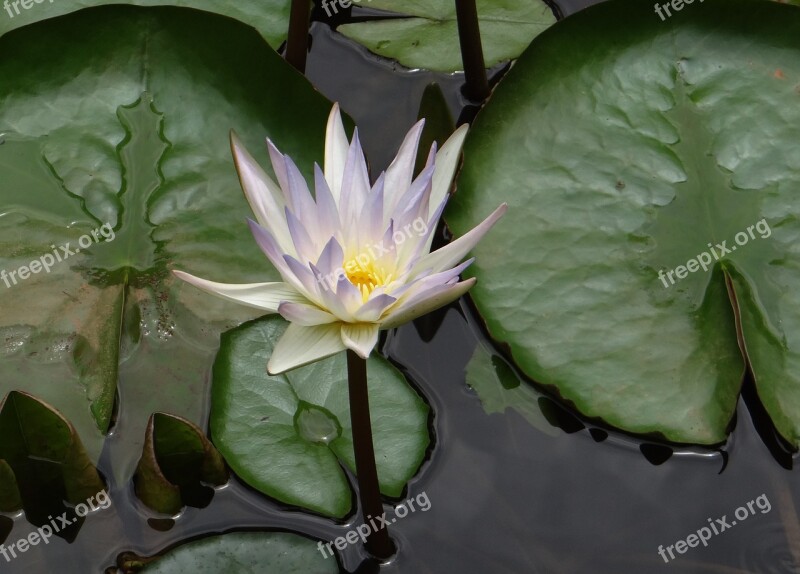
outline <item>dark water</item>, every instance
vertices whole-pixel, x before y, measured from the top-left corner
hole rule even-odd
[[[678,449],[657,445],[594,426],[557,407],[543,395],[539,402],[552,424],[534,426],[513,409],[501,414],[486,414],[477,395],[465,383],[464,369],[483,336],[481,324],[467,302],[405,327],[388,337],[385,353],[402,366],[434,411],[435,444],[428,460],[409,486],[407,498],[427,494],[430,510],[411,513],[391,529],[401,552],[381,569],[353,545],[338,558],[344,572],[503,574],[507,573],[644,574],[664,572],[695,574],[800,573],[800,488],[792,459],[773,439],[754,400],[741,400],[731,438],[720,450]],[[174,523],[147,522],[153,516],[136,500],[130,484],[111,485],[114,509],[93,515],[72,543],[54,538],[47,549],[35,548],[7,565],[0,557],[0,572],[101,572],[125,553],[149,556],[189,538],[236,529],[281,529],[328,541],[343,534],[357,523],[356,514],[343,524],[282,508],[234,480],[216,493],[206,509],[187,508]],[[405,70],[372,56],[331,32],[325,24],[315,23],[308,76],[322,93],[341,104],[359,126],[374,171],[383,169],[416,116],[424,87],[434,79],[441,84],[456,117],[465,103],[459,92],[461,77]],[[730,528],[667,563],[658,553],[658,545],[670,546],[725,516]],[[26,520],[18,516],[11,539],[28,534]],[[735,511],[750,502],[754,511],[733,526]],[[7,536],[11,521],[0,516],[0,540]],[[577,10],[577,5],[564,1],[563,14]],[[116,436],[110,437],[108,450],[113,452]]]

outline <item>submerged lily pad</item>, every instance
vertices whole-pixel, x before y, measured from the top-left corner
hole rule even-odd
[[[136,494],[148,507],[160,513],[174,514],[187,504],[186,498],[202,487],[202,482],[219,487],[228,481],[228,473],[221,455],[207,439],[201,429],[187,420],[164,413],[155,413],[149,420],[143,452],[134,478]]]
[[[655,435],[677,442],[710,444],[724,441],[734,413],[745,363],[737,342],[737,329],[725,277],[730,277],[741,314],[743,338],[760,397],[780,433],[794,445],[800,444],[800,200],[800,9],[769,2],[708,0],[690,5],[663,23],[649,5],[634,1],[611,1],[574,15],[537,38],[505,78],[475,124],[465,150],[465,167],[447,218],[457,235],[466,231],[501,201],[510,203],[508,214],[475,250],[477,261],[470,271],[480,279],[472,293],[492,336],[508,345],[515,360],[527,374],[585,414],[633,432]]]
[[[526,421],[539,430],[551,436],[557,436],[561,434],[549,423],[540,406],[541,393],[532,388],[526,381],[522,381],[502,357],[491,353],[483,344],[478,344],[465,370],[466,384],[476,392],[487,414],[504,413],[509,410],[513,410],[520,414]]]
[[[225,333],[215,366],[212,392],[211,437],[235,473],[250,485],[282,502],[336,517],[344,517],[352,508],[351,488],[341,464],[355,472],[349,405],[346,358],[344,353],[280,375],[267,375],[266,366],[274,345],[287,325],[281,317],[267,317]],[[429,408],[398,371],[383,358],[372,356],[368,362],[368,385],[377,465],[382,494],[392,497],[400,496],[406,483],[418,470],[430,441],[427,427]]]
[[[64,494],[65,499],[75,505],[90,499],[105,488],[96,468],[91,462],[75,430],[70,423],[51,407],[25,393],[11,391],[0,403],[0,505],[0,511],[12,511],[22,509],[22,500],[18,486],[24,482],[31,484],[55,484]]]
[[[451,0],[371,0],[364,6],[392,13],[390,18],[341,25],[338,29],[344,35],[362,44],[376,54],[397,60],[407,68],[419,68],[445,72],[453,72],[463,69],[456,16],[455,2]],[[503,61],[518,57],[534,37],[556,22],[552,9],[547,4],[538,0],[523,2],[516,0],[481,0],[477,5],[484,54],[487,67]],[[401,19],[398,15],[408,16]]]
[[[269,135],[308,172],[323,152],[324,128],[330,104],[273,51],[252,28],[227,18],[187,9],[113,6],[89,9],[10,32],[0,38],[0,53],[16,55],[0,61],[0,213],[0,267],[9,283],[0,278],[0,338],[4,341],[0,366],[0,396],[16,389],[31,393],[59,410],[77,429],[93,461],[97,459],[112,418],[116,389],[120,396],[120,415],[127,425],[110,457],[118,483],[128,481],[135,470],[150,414],[163,410],[204,425],[209,376],[221,332],[258,315],[252,310],[216,299],[174,279],[169,270],[176,267],[212,279],[237,283],[275,280],[279,277],[255,244],[245,222],[251,212],[240,189],[227,140],[232,127],[253,150]],[[18,270],[46,257],[53,265],[22,277]]]
[[[259,574],[267,572],[285,574],[336,574],[339,570],[336,560],[329,557],[323,557],[319,551],[315,542],[297,535],[285,533],[268,533],[240,532],[205,538],[179,546],[141,570],[148,574],[182,574],[189,571],[195,574]]]

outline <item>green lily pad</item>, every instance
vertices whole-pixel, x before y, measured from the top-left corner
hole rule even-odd
[[[76,505],[90,499],[105,488],[96,468],[91,462],[74,428],[68,421],[50,406],[25,393],[11,391],[0,403],[0,463],[0,510],[11,511],[20,509],[22,505],[18,484],[26,481],[40,484],[53,483],[63,490],[66,500]]]
[[[147,429],[144,448],[134,479],[136,494],[145,505],[158,512],[169,514],[176,514],[186,505],[183,490],[195,490],[203,483],[220,486],[228,481],[228,473],[221,455],[205,436],[202,430],[191,422],[181,418],[164,413],[154,413],[150,419]]]
[[[244,220],[252,214],[242,194],[229,150],[228,135],[232,127],[254,151],[269,135],[310,175],[313,161],[323,156],[325,122],[331,105],[272,50],[254,30],[231,19],[187,9],[114,6],[89,9],[10,32],[0,38],[0,53],[17,55],[0,59],[0,140],[0,269],[10,273],[67,245],[72,254],[49,269],[5,285],[0,278],[0,337],[4,342],[0,364],[0,396],[19,388],[54,406],[75,426],[92,460],[97,460],[112,418],[116,389],[120,395],[119,414],[127,427],[109,456],[119,484],[130,479],[136,467],[150,414],[161,410],[205,425],[209,376],[222,332],[258,315],[254,310],[211,297],[172,278],[171,267],[216,280],[237,283],[276,280],[278,275],[255,244]]]
[[[463,70],[454,0],[370,0],[366,7],[391,12],[391,18],[342,25],[337,29],[344,35],[360,43],[378,55],[394,59],[409,68],[420,68],[444,72]],[[515,0],[481,0],[477,5],[484,55],[487,67],[519,56],[533,38],[555,23],[556,19],[550,7],[542,1],[522,2]],[[398,14],[409,17],[397,18]]]
[[[288,29],[291,0],[239,0],[232,2],[225,0],[17,0],[11,0],[0,7],[0,34],[40,21],[74,12],[85,8],[113,4],[125,4],[145,7],[170,6],[193,8],[233,18],[254,27],[273,48],[277,49],[285,41]]]
[[[215,367],[212,391],[211,431],[213,441],[235,473],[253,487],[282,502],[334,517],[344,517],[352,508],[351,488],[341,464],[356,472],[350,422],[346,359],[344,353],[277,376],[267,375],[266,365],[274,346],[287,324],[281,317],[268,317],[242,326],[224,334]],[[368,360],[368,384],[377,466],[382,494],[399,498],[406,483],[416,473],[424,458],[430,441],[427,427],[429,407],[407,383],[401,373],[381,357],[373,356]]]
[[[265,572],[285,574],[337,574],[339,570],[336,560],[321,556],[316,543],[300,536],[286,533],[266,533],[242,532],[210,537],[181,545],[145,567],[142,571],[148,574],[182,574],[186,572],[197,574],[261,574]]]
[[[536,40],[508,74],[477,119],[465,150],[465,166],[447,219],[457,235],[463,233],[503,201],[510,203],[508,214],[475,250],[477,262],[470,271],[480,279],[472,294],[493,337],[508,344],[515,361],[530,376],[583,413],[632,432],[658,436],[675,442],[710,444],[724,441],[735,409],[744,367],[726,277],[730,277],[739,304],[744,344],[755,375],[758,393],[780,433],[794,445],[800,444],[800,266],[797,188],[800,174],[800,9],[771,2],[709,1],[689,5],[662,23],[650,6],[634,1],[614,1],[593,7],[560,23]]]

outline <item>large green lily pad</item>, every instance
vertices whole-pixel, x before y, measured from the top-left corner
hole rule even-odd
[[[193,8],[234,18],[256,28],[269,44],[277,49],[286,38],[288,28],[291,0],[238,0],[234,2],[226,0],[20,0],[16,2],[10,0],[7,4],[0,6],[0,34],[37,22],[77,11],[86,8],[111,4],[127,4],[146,7],[163,6],[172,6]]]
[[[339,570],[336,560],[321,555],[315,542],[294,534],[282,533],[239,532],[205,538],[179,546],[142,570],[148,574],[181,574],[185,572],[191,572],[195,574],[259,574],[267,572],[285,574],[336,574]]]
[[[723,441],[734,413],[745,363],[737,342],[736,322],[725,280],[728,276],[741,312],[741,329],[760,397],[780,433],[794,445],[800,444],[800,194],[800,9],[769,2],[707,0],[689,5],[662,23],[650,5],[635,1],[613,1],[591,8],[564,21],[537,38],[500,85],[475,124],[465,150],[465,168],[447,218],[457,235],[464,232],[503,200],[511,204],[508,214],[476,249],[477,262],[471,271],[480,279],[472,292],[493,337],[508,344],[511,354],[526,373],[584,413],[636,433],[657,435],[676,442],[709,444]]]
[[[463,69],[456,16],[455,2],[451,0],[371,0],[364,6],[389,12],[392,17],[342,25],[337,29],[344,35],[362,44],[376,54],[397,60],[406,67],[427,69],[435,71],[452,72]],[[527,1],[511,0],[481,0],[477,5],[484,54],[487,66],[518,57],[535,36],[539,34],[555,22],[553,11],[546,3],[538,0]]]
[[[225,333],[215,366],[212,393],[211,431],[213,441],[235,473],[252,486],[282,502],[336,517],[344,517],[352,508],[351,487],[341,465],[355,472],[350,416],[346,358],[344,353],[277,376],[267,375],[266,365],[274,346],[287,324],[281,317],[267,317]],[[373,355],[368,362],[368,385],[378,474],[382,494],[399,498],[407,481],[415,475],[425,456],[430,440],[427,427],[429,407],[407,383],[401,373],[381,357]]]
[[[120,417],[126,422],[121,447],[110,452],[118,482],[130,478],[136,466],[150,413],[163,410],[204,426],[210,372],[221,332],[257,315],[251,310],[213,298],[172,278],[171,267],[220,281],[239,282],[269,281],[279,277],[253,241],[244,219],[252,215],[241,191],[230,154],[227,135],[233,127],[254,151],[270,136],[310,174],[313,161],[322,157],[324,132],[329,103],[275,53],[254,30],[233,20],[187,9],[116,7],[90,9],[7,33],[0,40],[0,123],[0,239],[0,269],[17,270],[69,243],[70,257],[8,287],[0,281],[0,337],[4,342],[0,364],[0,396],[17,389],[32,393],[60,411],[76,428],[93,461],[97,459],[112,416],[115,392],[119,379]],[[86,233],[89,240],[79,252],[79,241]]]

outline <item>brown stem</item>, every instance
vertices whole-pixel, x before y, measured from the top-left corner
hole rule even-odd
[[[387,529],[375,518],[383,515],[383,506],[380,493],[373,444],[367,383],[367,362],[352,351],[347,349],[348,380],[351,417],[351,422],[360,500],[365,524],[378,523],[378,529],[372,528],[366,543],[367,550],[378,559],[384,560],[392,556],[395,550]]]
[[[469,98],[476,101],[484,101],[490,93],[481,41],[479,24],[476,4],[476,0],[455,0],[461,49],[466,82],[465,94]]]
[[[309,25],[311,10],[311,0],[292,0],[288,36],[285,57],[286,61],[302,73],[305,73],[306,64],[308,49]]]

